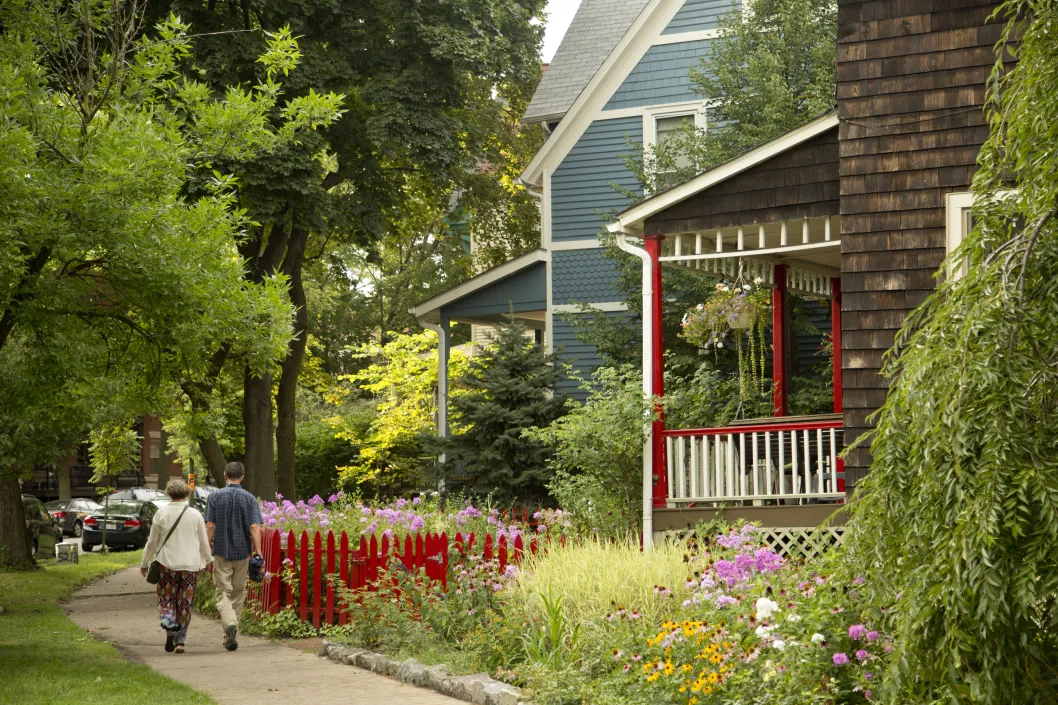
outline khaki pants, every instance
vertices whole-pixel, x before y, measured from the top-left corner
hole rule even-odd
[[[238,616],[241,612],[245,601],[249,558],[234,561],[230,561],[220,556],[214,556],[213,569],[213,580],[216,592],[216,602],[222,624],[226,626],[232,624],[238,624]]]

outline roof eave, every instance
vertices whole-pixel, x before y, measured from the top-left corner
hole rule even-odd
[[[409,308],[409,312],[417,319],[433,323],[439,322],[441,308],[532,265],[548,260],[548,252],[541,248],[536,249],[498,266],[477,275],[466,281]]]

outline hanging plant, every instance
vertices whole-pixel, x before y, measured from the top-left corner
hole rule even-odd
[[[707,302],[698,305],[685,314],[681,324],[681,336],[701,349],[712,349],[717,353],[729,343],[737,350],[739,368],[740,394],[743,401],[749,401],[753,396],[765,394],[765,353],[767,346],[765,328],[770,320],[771,298],[770,289],[747,284],[720,282]]]

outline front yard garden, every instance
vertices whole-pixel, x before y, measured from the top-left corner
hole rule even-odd
[[[785,558],[762,544],[753,525],[704,527],[681,540],[668,542],[644,555],[636,539],[604,539],[575,530],[567,514],[539,511],[534,527],[506,520],[501,512],[463,504],[447,509],[432,499],[399,500],[388,506],[367,506],[335,495],[330,502],[265,504],[265,521],[271,529],[373,532],[401,539],[418,531],[457,531],[513,539],[530,533],[544,540],[506,568],[474,551],[450,551],[446,585],[393,559],[370,591],[335,588],[349,610],[349,623],[323,626],[322,632],[344,643],[426,663],[443,663],[456,673],[484,672],[523,688],[526,696],[538,705],[586,703],[704,703],[806,702],[805,693],[813,693],[813,702],[862,703],[871,701],[877,674],[884,670],[893,644],[887,615],[860,596],[864,580],[843,570],[836,552],[813,562]],[[273,636],[305,636],[315,632],[288,607],[276,615],[255,615],[251,629]]]

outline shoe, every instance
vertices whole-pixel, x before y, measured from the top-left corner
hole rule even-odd
[[[238,649],[238,644],[236,640],[237,632],[237,624],[229,624],[224,627],[225,636],[224,647],[229,651],[234,651]]]
[[[183,654],[184,652],[184,645],[182,644],[177,644],[175,647],[175,652],[178,654]]]
[[[171,653],[175,650],[176,646],[175,639],[176,635],[175,632],[167,630],[166,635],[166,639],[164,648],[167,653]]]

